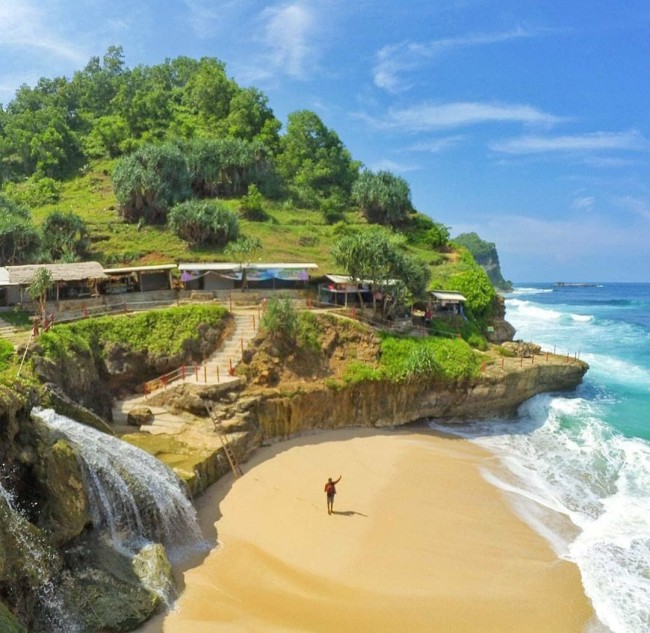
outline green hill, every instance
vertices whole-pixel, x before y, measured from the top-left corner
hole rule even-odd
[[[244,236],[259,241],[258,259],[270,262],[316,262],[322,272],[351,273],[335,263],[333,248],[345,237],[369,234],[370,229],[391,242],[386,256],[405,280],[420,274],[422,264],[430,269],[428,288],[458,290],[467,295],[470,314],[484,319],[496,297],[489,279],[467,250],[450,244],[448,228],[413,208],[407,181],[386,171],[374,173],[355,161],[335,131],[328,128],[313,111],[301,110],[290,114],[283,132],[264,94],[253,88],[242,88],[226,74],[224,63],[210,57],[197,60],[181,57],[150,67],[126,68],[120,47],[112,47],[102,59],[94,58],[71,78],[41,79],[34,87],[22,86],[8,105],[0,109],[0,265],[96,259],[106,266],[139,265],[185,261],[228,261],[228,247]],[[424,300],[426,282],[411,299]]]

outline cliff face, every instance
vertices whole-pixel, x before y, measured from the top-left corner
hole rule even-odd
[[[254,413],[265,437],[284,436],[305,430],[354,426],[392,426],[405,424],[421,419],[430,418],[451,422],[494,417],[513,416],[522,402],[540,393],[573,389],[580,383],[587,368],[586,364],[574,361],[570,363],[528,365],[500,376],[487,376],[462,384],[444,385],[423,381],[413,381],[401,383],[369,382],[338,390],[317,388],[286,395],[271,391],[261,394],[254,408]]]
[[[454,242],[468,249],[477,262],[486,272],[492,284],[499,290],[511,290],[512,286],[511,282],[505,280],[502,274],[497,250],[495,243],[483,241],[476,233],[465,233],[454,238]]]

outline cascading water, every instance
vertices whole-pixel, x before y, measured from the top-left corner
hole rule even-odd
[[[16,594],[14,598],[17,604],[31,598],[42,614],[43,620],[52,631],[64,631],[72,633],[78,630],[73,618],[68,612],[64,597],[58,592],[55,579],[59,570],[61,561],[56,551],[48,545],[43,535],[18,511],[12,494],[0,484],[0,534],[7,552],[12,553],[5,560],[5,573],[10,573],[13,577],[13,585],[10,589]]]
[[[74,446],[83,472],[95,530],[107,530],[114,546],[125,551],[140,549],[145,541],[160,542],[165,548],[171,561],[178,560],[194,550],[206,548],[199,528],[195,510],[185,491],[182,483],[174,473],[158,460],[140,449],[118,439],[76,422],[51,410],[34,409],[32,414]]]

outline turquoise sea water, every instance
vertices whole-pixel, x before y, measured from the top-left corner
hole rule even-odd
[[[650,284],[605,283],[590,287],[520,284],[506,299],[506,319],[518,329],[515,337],[541,344],[543,349],[579,357],[591,365],[583,383],[572,393],[542,394],[521,405],[516,421],[494,420],[469,425],[461,433],[500,456],[498,463],[483,475],[504,491],[518,513],[551,542],[559,555],[575,562],[580,569],[586,593],[591,598],[599,621],[590,630],[620,633],[640,633],[650,631]]]

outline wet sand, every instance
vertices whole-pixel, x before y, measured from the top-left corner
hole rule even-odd
[[[259,450],[244,467],[245,476],[235,481],[228,477],[215,484],[198,502],[204,533],[220,543],[200,564],[182,573],[184,588],[173,612],[148,623],[140,633],[291,632],[391,632],[396,631],[577,633],[584,630],[594,613],[582,587],[577,566],[559,559],[547,543],[513,513],[499,491],[484,481],[478,469],[493,457],[467,441],[443,437],[428,431],[387,431],[351,429],[300,437]],[[324,487],[327,476],[335,477],[342,475],[332,515],[327,514]]]

